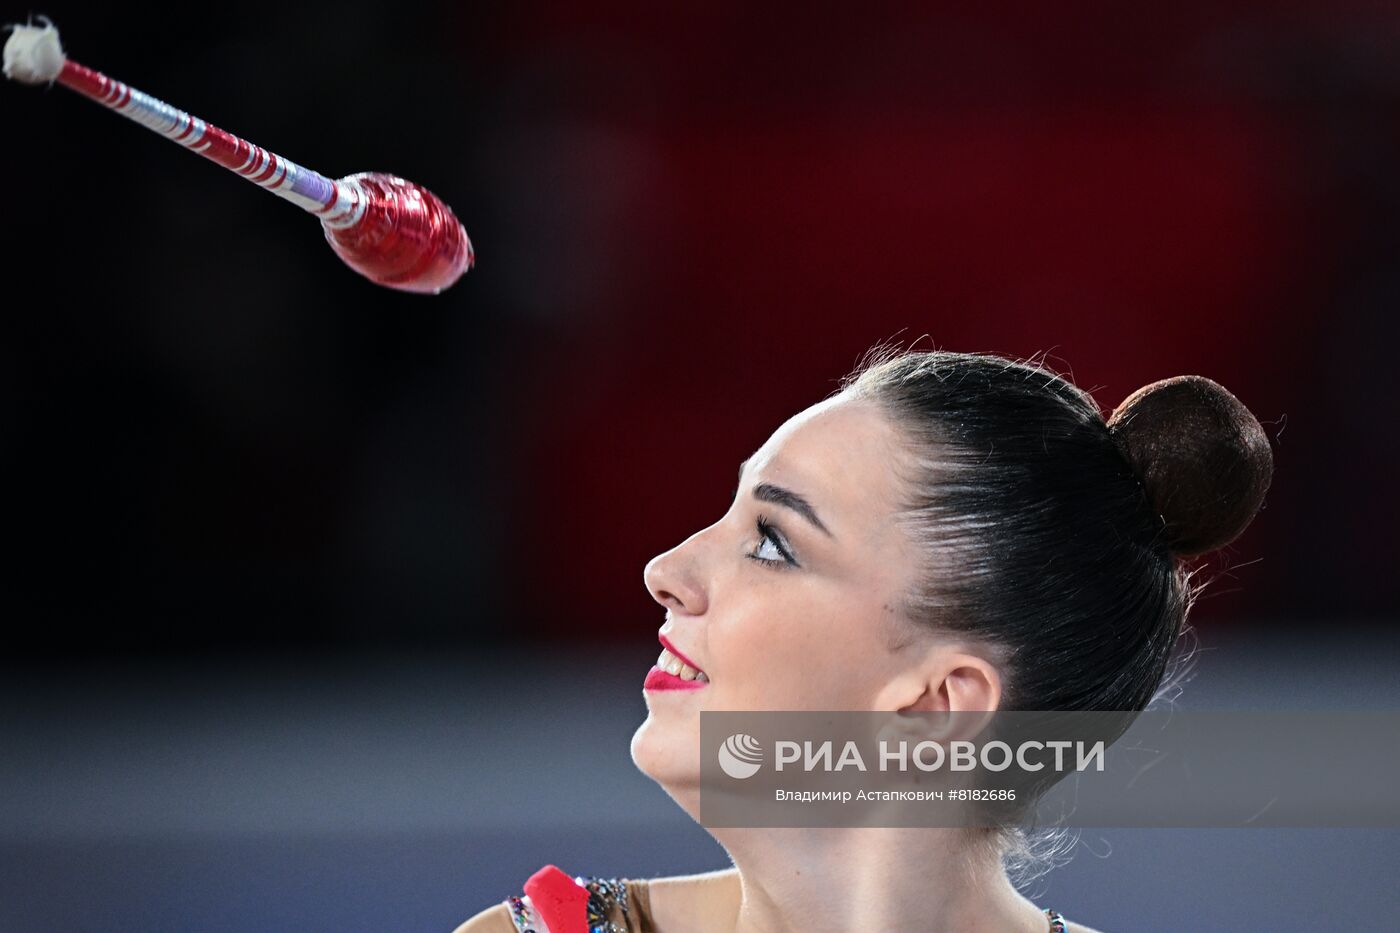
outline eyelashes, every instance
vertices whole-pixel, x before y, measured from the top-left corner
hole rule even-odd
[[[774,527],[768,523],[765,516],[759,515],[756,522],[756,528],[760,537],[760,541],[758,549],[746,555],[750,559],[776,569],[791,569],[799,566],[780,535]],[[781,559],[762,557],[757,553],[766,543],[771,543],[780,555]]]

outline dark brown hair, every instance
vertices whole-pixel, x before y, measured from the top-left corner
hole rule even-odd
[[[1272,452],[1261,425],[1243,404],[1219,384],[1198,375],[1154,382],[1132,394],[1106,419],[1090,395],[1042,365],[988,354],[901,351],[884,345],[869,350],[855,371],[841,380],[840,394],[874,400],[904,433],[908,456],[893,464],[907,493],[899,518],[927,561],[922,583],[904,599],[903,615],[917,625],[970,634],[996,648],[1004,663],[1003,710],[1142,710],[1161,686],[1195,595],[1183,558],[1220,548],[1240,535],[1260,507],[1272,476]]]

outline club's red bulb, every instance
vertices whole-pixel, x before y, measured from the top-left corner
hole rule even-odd
[[[342,178],[340,183],[357,185],[367,197],[363,216],[351,226],[337,230],[325,225],[325,234],[333,249],[348,265],[377,284],[396,289],[433,295],[449,287],[474,264],[474,250],[464,229],[449,207],[424,187],[386,173],[368,172]]]

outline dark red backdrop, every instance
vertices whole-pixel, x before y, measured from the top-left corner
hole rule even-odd
[[[3,253],[7,277],[46,282],[45,303],[13,314],[0,354],[9,403],[1,409],[12,537],[23,545],[3,577],[18,647],[46,651],[447,642],[549,636],[647,638],[662,616],[641,585],[645,561],[723,514],[739,463],[787,417],[824,396],[870,344],[891,337],[942,348],[1047,357],[1110,408],[1142,383],[1185,372],[1215,377],[1251,406],[1278,441],[1275,488],[1196,619],[1361,620],[1394,616],[1394,381],[1389,360],[1400,288],[1400,13],[1382,4],[1286,4],[925,5],[895,8],[622,4],[444,4],[384,14],[368,6],[296,6],[274,22],[251,11],[172,7],[154,19],[72,6],[51,10],[74,57],[328,174],[390,169],[428,185],[455,207],[478,245],[479,267],[448,294],[426,300],[373,288],[339,267],[306,219],[216,168],[65,92],[0,86],[8,119],[26,138],[2,154],[11,200]],[[119,231],[82,222],[98,205],[126,219]]]

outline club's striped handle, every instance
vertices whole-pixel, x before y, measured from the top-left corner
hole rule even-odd
[[[95,70],[67,59],[56,81],[228,169],[317,216],[328,229],[346,229],[358,222],[366,209],[367,195],[354,180],[333,180],[267,150]]]

